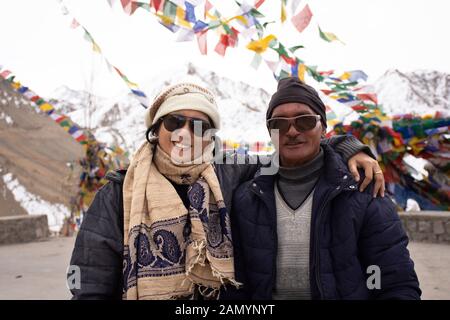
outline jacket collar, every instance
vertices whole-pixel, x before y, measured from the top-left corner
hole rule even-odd
[[[322,187],[327,186],[349,191],[354,191],[358,190],[358,182],[353,177],[348,168],[348,166],[341,157],[332,147],[325,143],[320,143],[324,151],[324,168],[322,176],[320,179]],[[277,174],[269,175],[265,175],[261,174],[261,167],[255,175],[255,176],[251,183],[251,187],[261,196],[266,195],[273,195],[273,187]],[[274,160],[272,159],[269,164],[262,167],[267,167],[272,165]]]

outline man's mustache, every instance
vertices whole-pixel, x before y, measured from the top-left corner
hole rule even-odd
[[[286,139],[285,144],[290,144],[305,143],[306,141],[306,139],[305,139],[300,136],[295,136],[297,137],[286,137],[287,141]]]

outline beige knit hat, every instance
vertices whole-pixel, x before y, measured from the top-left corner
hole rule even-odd
[[[163,116],[175,111],[182,110],[194,110],[202,112],[210,117],[216,129],[220,129],[220,117],[214,95],[208,90],[196,84],[190,83],[179,83],[165,89],[156,97],[151,106],[147,110],[145,116],[145,123],[147,128],[154,124]]]

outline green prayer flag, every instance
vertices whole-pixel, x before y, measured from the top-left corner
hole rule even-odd
[[[166,0],[164,3],[163,14],[164,16],[172,18],[175,18],[177,10],[177,5],[170,1]]]

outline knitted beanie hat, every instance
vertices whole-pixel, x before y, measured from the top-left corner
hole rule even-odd
[[[147,110],[145,116],[145,123],[147,128],[151,127],[154,124],[162,117],[172,112],[180,110],[193,110],[201,112],[209,116],[213,123],[214,128],[220,129],[220,116],[214,96],[209,90],[193,83],[179,83],[165,89],[156,97],[151,106]]]
[[[282,104],[293,102],[302,103],[308,105],[316,114],[320,115],[323,128],[327,128],[326,111],[326,107],[315,89],[301,81],[298,77],[288,77],[280,80],[278,83],[277,91],[272,95],[266,115],[266,119],[270,119],[275,108]]]

